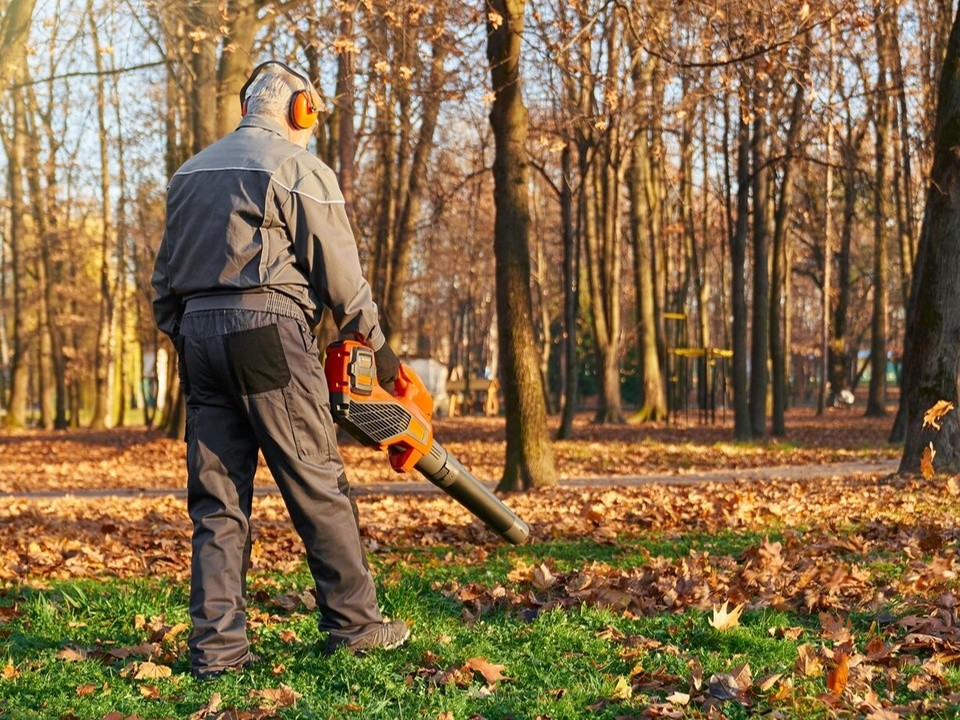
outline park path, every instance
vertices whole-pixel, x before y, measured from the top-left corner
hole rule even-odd
[[[580,478],[561,478],[559,487],[626,487],[648,485],[692,485],[702,483],[736,483],[772,480],[789,482],[826,479],[861,474],[889,474],[897,471],[899,460],[884,460],[874,462],[860,461],[820,464],[770,466],[751,468],[712,470],[679,474],[646,474],[623,476]],[[67,497],[89,498],[112,497],[186,496],[186,488],[152,489],[120,488],[99,488],[93,489],[56,490],[20,493],[0,493],[0,499],[37,499]],[[428,481],[357,482],[351,485],[354,496],[381,495],[431,494],[443,492]],[[278,494],[277,487],[260,485],[255,488],[255,495]],[[491,489],[494,483],[486,483]]]

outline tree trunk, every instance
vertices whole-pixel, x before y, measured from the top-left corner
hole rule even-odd
[[[824,237],[822,291],[820,360],[821,364],[821,377],[818,391],[817,416],[823,415],[826,410],[828,381],[830,372],[830,320],[832,297],[834,227],[832,213],[832,199],[834,180],[833,155],[835,133],[832,113],[829,109],[832,105],[836,82],[836,75],[834,59],[834,38],[835,22],[831,20],[828,53],[828,79],[825,154],[826,175],[824,193]]]
[[[767,166],[768,150],[768,136],[764,108],[755,100],[757,106],[753,110],[756,117],[754,121],[752,143],[753,174],[753,297],[751,343],[751,363],[749,401],[750,411],[750,429],[753,438],[762,438],[766,436],[769,340],[770,282],[769,253],[770,231],[770,172]]]
[[[41,154],[37,125],[40,113],[32,87],[25,90],[27,105],[28,151],[23,159],[29,191],[32,217],[36,228],[38,251],[34,260],[37,286],[38,374],[38,388],[40,411],[40,426],[46,429],[53,429],[57,423],[58,390],[57,375],[55,371],[55,350],[54,329],[56,322],[53,306],[53,281],[50,275],[50,260],[51,226],[54,222],[54,215],[42,188],[40,160]]]
[[[10,391],[4,425],[9,428],[24,428],[27,423],[27,408],[29,389],[29,332],[27,326],[27,305],[23,280],[26,276],[25,241],[28,230],[26,219],[28,209],[24,200],[23,169],[26,147],[26,114],[21,90],[14,90],[13,95],[13,125],[12,138],[4,138],[8,168],[10,209],[9,270],[12,277],[12,348],[10,378]],[[22,74],[22,69],[14,78]]]
[[[773,243],[773,269],[771,275],[770,322],[770,343],[773,397],[772,414],[772,435],[782,436],[786,435],[785,415],[788,399],[788,368],[790,348],[789,335],[789,292],[790,256],[788,230],[793,189],[792,172],[795,164],[794,155],[799,145],[798,141],[803,120],[806,67],[809,61],[809,50],[804,49],[798,65],[800,72],[793,98],[785,146],[786,156],[782,163],[782,175],[779,201],[776,208]],[[810,41],[808,37],[805,48],[809,48]]]
[[[641,128],[635,135],[629,180],[630,200],[630,222],[633,251],[635,292],[640,333],[639,344],[642,372],[643,404],[631,418],[631,422],[659,421],[667,417],[667,404],[657,340],[657,325],[655,311],[655,293],[652,256],[655,239],[652,235],[646,183],[650,180],[651,171],[646,130]]]
[[[193,139],[192,154],[197,153],[218,138],[217,120],[219,98],[217,76],[217,36],[211,36],[211,28],[220,28],[220,19],[217,0],[191,0],[188,10],[190,23],[195,37],[192,58],[193,79],[191,124],[193,129]]]
[[[574,150],[572,142],[568,141],[564,146],[561,158],[562,175],[560,200],[563,241],[563,284],[564,314],[563,375],[564,381],[562,414],[557,439],[571,438],[577,399],[577,390],[579,369],[577,359],[577,321],[579,313],[579,235],[575,232],[573,216],[574,205],[571,181],[573,172],[572,155]]]
[[[886,195],[888,191],[886,180],[886,145],[889,140],[889,103],[886,96],[888,47],[886,32],[885,11],[882,15],[879,6],[875,13],[875,31],[877,51],[877,96],[872,108],[875,122],[875,182],[873,192],[874,257],[873,270],[873,310],[871,326],[871,374],[866,411],[867,417],[881,417],[886,415],[886,396],[888,280],[889,276],[886,225]]]
[[[91,0],[87,8],[89,26],[97,73],[96,98],[100,156],[101,206],[102,210],[100,255],[99,262],[100,290],[94,363],[94,402],[90,428],[101,429],[108,425],[110,413],[109,377],[111,361],[111,329],[114,308],[111,284],[111,253],[113,229],[108,130],[105,117],[106,105],[103,61],[99,41],[97,22]]]
[[[337,58],[337,101],[336,105],[337,137],[337,166],[338,180],[344,200],[346,212],[355,236],[359,237],[355,208],[355,158],[356,152],[354,51],[348,46],[340,51]],[[356,11],[356,4],[345,4],[341,10],[340,23],[340,36],[346,38],[352,38],[354,34],[354,15]]]
[[[733,325],[732,336],[733,366],[732,370],[735,431],[735,438],[739,441],[749,440],[751,436],[751,426],[747,364],[747,315],[746,292],[746,256],[749,214],[750,156],[750,128],[740,113],[737,162],[737,211],[734,232],[730,240],[732,273],[731,278]]]
[[[262,0],[232,0],[227,5],[227,35],[223,39],[223,50],[220,55],[216,87],[216,122],[215,133],[217,138],[223,137],[236,128],[241,118],[239,91],[252,69],[250,59],[253,55],[255,37],[261,26],[260,11],[263,5]],[[214,58],[216,53],[216,46],[214,45]]]
[[[526,142],[528,119],[521,93],[520,62],[525,0],[492,0],[491,7],[501,20],[498,27],[489,19],[487,53],[495,97],[490,115],[495,141],[494,188],[495,207],[494,244],[500,359],[500,374],[505,400],[507,446],[504,473],[498,487],[502,490],[515,490],[556,484],[556,475],[552,449],[547,432],[546,413],[534,345],[530,288],[528,177]]]
[[[907,430],[899,471],[905,473],[917,473],[923,450],[931,443],[936,451],[934,462],[938,472],[960,473],[960,423],[957,409],[945,416],[942,431],[923,427],[923,413],[938,401],[947,400],[958,406],[958,374],[960,370],[960,158],[955,151],[960,141],[957,129],[960,125],[960,10],[953,24],[939,89],[939,101],[934,139],[934,158],[913,282],[914,293],[908,315],[912,320],[908,327],[911,350],[904,373],[917,379],[908,386],[904,404]]]

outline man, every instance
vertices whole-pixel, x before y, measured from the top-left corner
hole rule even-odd
[[[354,652],[400,646],[410,634],[406,623],[385,621],[378,608],[374,585],[362,551],[356,512],[337,447],[325,378],[312,331],[326,305],[341,331],[368,343],[375,351],[380,383],[391,388],[400,362],[385,342],[369,287],[361,273],[357,250],[334,173],[306,149],[317,116],[318,96],[306,77],[275,60],[256,67],[240,94],[244,118],[235,131],[187,161],[173,176],[168,187],[166,228],[152,276],[155,321],[177,347],[187,411],[188,510],[193,523],[190,607],[193,626],[189,644],[194,675],[207,678],[254,663],[246,635],[245,580],[250,558],[253,479],[261,449],[303,543],[316,587],[321,629],[328,632],[326,652],[342,647]]]

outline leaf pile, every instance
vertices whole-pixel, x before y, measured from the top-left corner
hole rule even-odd
[[[887,422],[835,413],[817,419],[809,410],[795,409],[789,419],[791,445],[785,446],[770,442],[747,447],[729,442],[731,431],[727,425],[703,426],[680,420],[671,425],[641,426],[594,426],[585,415],[576,420],[574,439],[554,442],[558,470],[563,476],[584,478],[651,473],[691,473],[699,470],[730,469],[896,458],[898,449],[886,445]],[[0,492],[13,493],[65,490],[136,489],[178,489],[184,487],[185,443],[140,429],[123,428],[106,431],[22,432],[0,436]],[[499,418],[438,419],[434,430],[439,441],[482,480],[500,477],[504,452],[504,420]],[[400,475],[393,473],[383,454],[360,446],[341,434],[341,449],[352,482],[400,482],[419,479],[416,474]],[[274,484],[261,457],[257,484],[270,488]]]
[[[918,554],[941,548],[956,538],[954,518],[960,506],[960,485],[952,478],[930,482],[865,476],[801,482],[753,481],[743,484],[704,484],[684,486],[645,486],[622,488],[557,488],[507,497],[506,502],[531,525],[533,540],[588,539],[610,544],[620,535],[641,532],[716,532],[724,530],[766,530],[771,527],[813,527],[814,531],[787,548],[784,554],[816,557],[821,546],[842,558],[851,553],[904,552],[915,546]],[[188,569],[190,528],[183,499],[172,496],[128,498],[67,498],[17,499],[0,506],[0,580],[143,575],[185,577]],[[497,541],[493,535],[452,499],[441,495],[419,496],[366,496],[359,498],[363,536],[371,552],[386,551],[393,547],[445,544],[468,548]],[[272,495],[254,499],[254,566],[284,572],[300,567],[302,548],[280,498]],[[826,584],[826,599],[836,583],[844,584],[843,571],[857,578],[845,561],[834,568],[835,582]],[[844,526],[863,526],[862,533],[850,535],[823,519],[842,518]],[[756,561],[779,562],[776,558]]]

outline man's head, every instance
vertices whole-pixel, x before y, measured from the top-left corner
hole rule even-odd
[[[319,97],[312,85],[304,75],[277,61],[268,61],[256,67],[240,92],[241,105],[243,114],[264,116],[278,121],[286,131],[289,140],[303,147],[308,143],[318,114]]]

